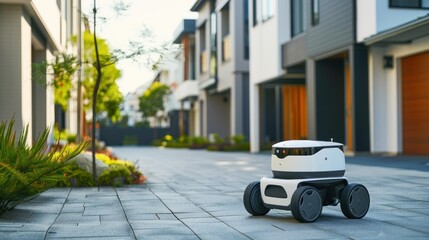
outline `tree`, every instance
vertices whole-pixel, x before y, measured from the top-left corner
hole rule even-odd
[[[70,93],[73,87],[72,77],[77,70],[77,58],[71,54],[63,53],[58,53],[52,62],[43,62],[39,64],[33,64],[33,79],[37,81],[43,85],[49,85],[53,86],[54,92],[54,102],[62,107],[63,111],[68,109],[68,102],[71,97]],[[46,72],[53,78],[50,82],[46,82]]]
[[[151,84],[151,85],[139,98],[139,109],[146,121],[148,117],[152,117],[156,118],[156,114],[160,111],[164,111],[164,101],[165,97],[169,94],[170,89],[167,85],[157,82],[155,82]]]
[[[100,65],[103,74],[101,76],[95,107],[97,112],[107,112],[108,118],[112,120],[113,123],[118,122],[121,118],[119,106],[123,100],[123,95],[120,91],[115,81],[122,75],[120,71],[116,66],[117,59],[116,61],[114,54],[109,50],[109,47],[104,39],[97,38],[97,44],[99,53]],[[87,110],[91,110],[93,105],[94,92],[93,91],[95,87],[98,74],[95,65],[97,60],[93,34],[87,30],[84,34],[84,51],[83,55],[84,63],[89,63],[84,65],[84,72],[85,76],[83,84],[85,90],[84,101],[84,108]]]
[[[86,77],[83,83],[85,90],[85,108],[92,108],[92,145],[93,173],[94,181],[96,177],[95,169],[96,167],[95,160],[95,137],[96,114],[100,111],[106,111],[113,122],[119,121],[121,117],[119,111],[119,105],[122,101],[123,97],[114,81],[120,77],[120,72],[114,65],[119,61],[125,59],[132,59],[136,61],[145,63],[146,66],[155,70],[163,58],[166,53],[171,53],[179,49],[170,43],[165,43],[158,47],[154,46],[147,39],[151,37],[149,29],[145,29],[141,32],[140,39],[134,40],[129,42],[129,49],[125,51],[117,49],[110,51],[105,41],[97,38],[96,32],[97,26],[97,13],[96,0],[93,1],[93,32],[86,32],[84,37],[85,47],[85,57],[84,62],[74,61],[75,64],[82,64],[86,66],[84,72]],[[130,7],[120,0],[114,7],[118,15]],[[55,64],[61,68],[67,67],[60,61]],[[91,37],[93,47],[91,47]]]

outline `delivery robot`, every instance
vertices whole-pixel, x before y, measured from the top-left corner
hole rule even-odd
[[[370,204],[370,198],[369,193],[365,186],[358,184],[350,184],[344,176],[345,170],[345,159],[343,149],[343,144],[330,141],[291,140],[280,142],[272,146],[271,163],[271,168],[273,173],[273,177],[263,177],[260,181],[256,181],[249,184],[245,190],[243,198],[243,202],[246,210],[251,214],[256,216],[265,215],[272,209],[279,209],[290,210],[294,218],[301,222],[314,222],[321,214],[323,206],[334,205],[340,204],[342,212],[346,217],[354,219],[359,219],[364,217],[368,211]]]

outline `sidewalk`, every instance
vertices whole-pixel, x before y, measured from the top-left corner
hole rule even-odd
[[[277,239],[429,239],[429,158],[383,157],[361,156],[347,159],[347,167],[346,176],[350,181],[364,184],[371,193],[371,207],[366,217],[359,220],[351,220],[344,217],[339,207],[324,207],[322,215],[315,223],[305,224],[296,222],[289,211],[272,210],[266,216],[252,217],[245,210],[242,203],[242,195],[247,184],[262,177],[271,175],[269,154],[228,153],[210,152],[199,150],[164,150],[146,147],[116,147],[114,152],[121,157],[137,162],[143,172],[148,178],[147,184],[120,188],[71,188],[52,189],[42,194],[37,198],[21,205],[0,217],[0,239]]]

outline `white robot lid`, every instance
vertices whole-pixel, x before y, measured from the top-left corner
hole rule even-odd
[[[343,144],[335,142],[324,141],[306,140],[289,140],[285,141],[282,141],[271,146],[274,148],[299,148],[318,147],[334,147],[339,146],[337,147],[343,146]]]

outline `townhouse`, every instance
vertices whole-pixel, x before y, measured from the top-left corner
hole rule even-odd
[[[55,121],[53,87],[32,80],[32,64],[51,60],[56,52],[66,50],[68,37],[80,30],[80,1],[50,0],[24,0],[20,1],[6,0],[0,0],[0,117],[2,121],[9,120],[14,116],[16,122],[15,127],[19,132],[25,124],[29,126],[29,134],[28,143],[32,142],[45,127],[53,127]],[[77,132],[77,105],[72,105],[66,116],[71,120],[66,122],[73,131]]]
[[[365,25],[366,34],[362,34],[360,39],[368,46],[369,64],[369,75],[370,131],[370,152],[382,152],[424,155],[429,155],[429,70],[428,66],[429,60],[429,4],[425,1],[395,1],[379,1],[360,3],[360,7],[366,11],[366,18],[370,17]]]
[[[199,120],[200,115],[199,110],[198,97],[199,93],[198,82],[196,79],[195,44],[195,27],[196,19],[184,19],[178,26],[175,31],[173,38],[173,43],[177,44],[181,44],[182,47],[176,56],[175,59],[178,66],[176,70],[177,72],[176,77],[177,81],[174,85],[174,91],[176,99],[180,104],[179,119],[179,129],[180,135],[187,134],[190,136],[200,136],[201,134]]]
[[[417,20],[418,30],[405,29],[411,32],[418,32],[401,42],[385,43],[389,40],[397,40],[409,36],[406,32],[394,38],[387,29],[392,28],[394,33],[403,31],[403,26],[396,29],[398,25],[427,14],[423,1],[364,1],[312,0],[307,1],[253,0],[250,7],[250,17],[253,21],[250,27],[250,73],[251,151],[256,153],[265,142],[293,139],[305,139],[332,140],[345,143],[345,151],[402,152],[398,107],[397,69],[382,69],[382,61],[390,61],[398,65],[397,59],[408,54],[421,52],[428,48],[420,38],[426,34],[427,25],[423,26],[424,18]],[[417,139],[410,128],[408,135],[402,139],[413,142]],[[414,126],[424,118],[422,113],[419,120],[411,120],[404,128]],[[413,106],[407,110],[423,112],[424,107],[418,110]],[[408,46],[398,45],[408,42]],[[403,104],[410,106],[411,101]],[[417,144],[429,145],[423,142]],[[417,116],[410,113],[412,118]],[[383,79],[388,77],[394,80]]]
[[[195,126],[195,135],[207,136],[211,133],[218,133],[223,136],[242,133],[249,137],[252,152],[257,152],[274,142],[291,139],[303,139],[332,140],[344,143],[346,152],[365,152],[380,153],[429,154],[429,128],[427,124],[429,100],[428,70],[425,66],[429,56],[429,5],[424,1],[379,0],[375,1],[357,0],[296,0],[208,1],[198,0],[191,8],[200,14],[195,24],[194,46],[195,76],[199,91],[197,95],[196,84],[192,81],[192,105],[199,111]]]
[[[196,0],[190,11],[198,12],[200,17],[196,20],[195,43],[196,77],[199,89],[198,104],[200,124],[199,128],[201,136],[209,136],[215,133],[222,137],[234,135],[245,135],[248,140],[249,132],[249,53],[248,22],[248,1],[240,0],[219,1],[211,0]]]

